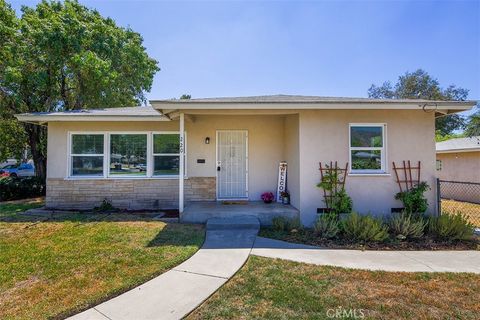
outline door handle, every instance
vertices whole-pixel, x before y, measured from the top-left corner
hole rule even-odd
[[[221,171],[221,161],[217,161],[217,171]]]
[[[217,166],[217,171],[221,171],[221,167],[219,166]]]

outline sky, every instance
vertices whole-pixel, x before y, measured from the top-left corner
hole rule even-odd
[[[242,1],[125,1],[103,0],[92,1],[80,0],[82,4],[98,10],[102,15],[112,17],[120,26],[129,27],[142,35],[148,54],[159,62],[160,71],[156,74],[151,92],[146,95],[150,99],[177,98],[183,94],[191,94],[192,98],[278,94],[365,97],[372,83],[379,85],[388,79],[394,83],[400,74],[422,68],[439,80],[443,87],[453,84],[470,90],[469,99],[480,100],[480,1]],[[19,13],[22,5],[33,6],[37,1],[8,1]]]

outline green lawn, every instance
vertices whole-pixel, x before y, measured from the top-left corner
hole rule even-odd
[[[0,246],[0,319],[32,319],[61,318],[87,308],[138,285],[181,263],[197,251],[204,241],[204,227],[194,225],[168,224],[162,222],[127,214],[103,214],[91,215],[81,214],[59,215],[55,220],[41,221],[21,215],[17,213],[33,204],[0,204]]]
[[[0,202],[0,219],[2,218],[14,216],[18,213],[24,212],[26,210],[43,206],[43,198],[35,198],[33,199],[29,199],[25,200],[15,201]]]
[[[187,319],[332,319],[337,311],[347,317],[336,317],[344,319],[354,319],[354,312],[358,319],[363,314],[366,319],[477,319],[480,308],[480,276],[472,274],[430,273],[399,273],[364,271],[312,265],[280,260],[251,256],[240,272],[193,313]]]

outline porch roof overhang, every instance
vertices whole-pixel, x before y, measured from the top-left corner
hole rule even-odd
[[[150,100],[152,107],[158,110],[163,114],[173,118],[181,111],[185,111],[194,114],[204,110],[216,111],[227,110],[251,110],[270,112],[275,109],[278,112],[286,112],[289,110],[313,110],[317,109],[344,110],[379,110],[386,109],[409,110],[423,110],[427,112],[435,112],[436,117],[439,117],[454,113],[469,110],[478,103],[475,101],[448,101],[413,99],[383,99],[328,97],[306,96],[277,95],[273,96],[264,96],[220,98],[182,99],[158,100]]]

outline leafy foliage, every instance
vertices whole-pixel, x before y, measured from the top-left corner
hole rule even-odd
[[[334,238],[339,234],[340,230],[340,226],[337,215],[331,214],[321,214],[317,219],[314,225],[314,230],[316,234],[320,237],[324,239],[330,239]]]
[[[0,179],[0,201],[24,199],[41,196],[45,195],[45,184],[42,178],[34,177],[27,177],[23,178],[11,177],[5,177]]]
[[[424,195],[425,192],[430,189],[430,188],[426,182],[422,182],[407,191],[400,192],[395,195],[395,199],[401,200],[404,206],[406,212],[410,214],[414,213],[417,214],[423,214],[428,208],[428,202]]]
[[[35,8],[23,7],[21,17],[17,18],[14,11],[4,0],[0,0],[0,14],[2,21],[0,33],[0,110],[2,121],[11,121],[13,114],[29,112],[44,112],[129,106],[140,104],[145,101],[145,92],[151,89],[154,74],[158,71],[157,62],[147,55],[141,36],[130,29],[117,26],[111,18],[104,18],[95,10],[89,9],[75,1],[69,0],[62,2],[40,2]],[[5,140],[15,142],[8,148],[13,149],[18,145],[23,148],[26,142],[30,147],[37,171],[41,176],[45,176],[46,156],[46,132],[45,128],[28,124],[22,124],[25,140],[9,138]]]
[[[342,228],[343,236],[347,239],[352,241],[367,242],[382,242],[388,238],[388,228],[384,225],[382,220],[373,217],[369,215],[360,215],[355,212],[351,212],[342,222]]]
[[[296,218],[290,219],[283,216],[277,216],[272,219],[272,228],[276,231],[287,231],[289,232],[293,230],[298,230],[302,228],[302,226],[299,218]]]
[[[415,218],[410,214],[406,212],[395,214],[388,220],[388,224],[390,233],[394,235],[399,240],[419,238],[423,236],[426,223],[422,216]]]
[[[340,171],[338,171],[333,168],[331,168],[327,165],[326,167],[327,169],[324,174],[321,182],[317,184],[317,187],[324,189],[330,196],[326,197],[324,200],[325,204],[332,212],[337,213],[347,213],[351,212],[352,208],[352,200],[348,195],[343,187],[338,189],[337,188],[341,179],[342,179]]]
[[[471,137],[476,136],[480,136],[480,109],[477,103],[477,111],[469,117],[464,133],[466,136]]]
[[[397,83],[393,86],[390,81],[385,82],[380,86],[372,85],[368,90],[368,95],[372,98],[395,99],[416,99],[439,100],[457,100],[459,101],[466,100],[469,92],[468,90],[451,85],[446,88],[441,87],[437,79],[433,78],[425,70],[419,69],[413,72],[407,72],[399,77]],[[465,120],[460,116],[455,114],[436,119],[436,129],[443,135],[449,134],[458,129],[463,129],[465,125]]]
[[[466,240],[470,240],[473,236],[474,229],[474,225],[468,222],[467,218],[460,213],[455,213],[444,212],[438,217],[430,217],[428,225],[428,230],[431,235],[439,239],[447,241]]]

